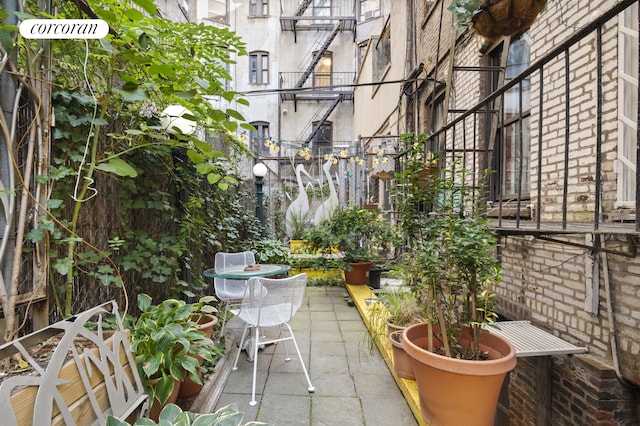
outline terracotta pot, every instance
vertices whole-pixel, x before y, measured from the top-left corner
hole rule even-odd
[[[386,322],[388,334],[390,334],[396,331],[398,331],[402,332],[406,327],[402,326],[395,325],[395,324],[388,321]]]
[[[362,261],[355,263],[348,263],[352,267],[351,271],[344,270],[345,280],[347,284],[356,285],[369,285],[369,274],[372,263],[371,261]]]
[[[201,314],[195,322],[200,325],[196,328],[205,334],[205,337],[211,339],[213,331],[214,326],[219,322],[217,317],[211,314]]]
[[[158,421],[159,415],[163,408],[170,403],[174,403],[177,401],[180,388],[181,382],[174,380],[174,387],[172,392],[165,404],[161,404],[159,400],[154,398],[153,402],[151,406],[149,414],[149,418],[156,422]],[[154,381],[156,382],[159,380],[157,379]]]
[[[407,354],[412,358],[419,396],[421,413],[425,421],[432,426],[445,425],[493,426],[495,413],[502,384],[507,372],[516,366],[515,350],[509,342],[494,334],[487,332],[482,335],[480,344],[481,350],[489,352],[489,359],[485,361],[473,361],[450,358],[427,351],[428,323],[421,323],[407,327],[403,333],[403,346]],[[458,340],[463,347],[469,340],[469,330],[465,329]],[[434,345],[437,340],[434,336]]]
[[[389,338],[392,345],[393,360],[394,370],[399,377],[410,380],[415,380],[415,376],[413,366],[413,362],[411,358],[404,349],[402,343],[402,337],[403,331],[395,331],[390,333]]]
[[[199,384],[192,380],[189,374],[186,375],[184,379],[181,383],[178,395],[178,399],[187,399],[195,396],[202,390],[203,386],[203,377],[202,370],[198,366],[197,371],[201,383]]]

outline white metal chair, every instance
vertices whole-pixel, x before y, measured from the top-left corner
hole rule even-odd
[[[242,348],[249,328],[253,328],[253,375],[251,407],[257,404],[255,395],[258,358],[258,349],[261,345],[284,342],[285,346],[285,361],[291,361],[285,341],[292,340],[308,384],[308,392],[316,391],[311,382],[292,329],[288,323],[302,305],[308,277],[305,272],[292,277],[278,279],[255,277],[248,280],[247,286],[238,315],[246,323],[239,346]],[[279,326],[279,333],[277,338],[268,338],[260,335],[260,327]],[[236,370],[240,352],[238,350],[233,369]],[[285,337],[283,326],[289,332]]]
[[[216,296],[224,305],[220,337],[224,336],[224,329],[228,310],[230,306],[239,306],[245,292],[247,280],[243,280],[220,278],[214,278],[214,289]],[[237,266],[245,266],[255,263],[255,257],[253,252],[248,251],[234,253],[222,252],[216,253],[214,266],[216,269]]]

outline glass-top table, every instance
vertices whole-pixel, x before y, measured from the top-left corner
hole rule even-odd
[[[245,266],[235,266],[223,268],[214,268],[208,269],[203,272],[203,276],[209,278],[245,279],[253,277],[266,277],[288,273],[290,269],[290,265],[278,264],[259,264],[260,268],[261,269],[245,271]]]

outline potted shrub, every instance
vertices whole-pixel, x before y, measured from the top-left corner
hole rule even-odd
[[[426,321],[406,328],[403,333],[403,348],[412,357],[423,418],[430,424],[463,424],[492,425],[500,390],[505,374],[516,366],[515,351],[511,344],[486,330],[498,317],[493,310],[493,288],[502,280],[502,272],[495,256],[497,239],[482,214],[482,203],[473,195],[484,193],[478,184],[473,191],[472,177],[455,162],[449,170],[442,170],[433,178],[427,192],[410,185],[403,188],[405,196],[413,201],[400,207],[400,223],[404,221],[403,213],[407,213],[407,226],[415,227],[416,232],[406,234],[408,249],[403,256],[405,273],[414,289],[425,302]],[[406,169],[416,168],[423,161],[419,155],[423,149],[412,145],[406,149]],[[417,213],[410,209],[421,205],[423,209]],[[451,394],[446,393],[449,385],[455,386]],[[397,176],[400,183],[408,176]],[[416,202],[415,198],[421,199],[422,204]]]
[[[198,371],[201,359],[213,361],[213,353],[217,350],[211,339],[207,338],[194,321],[194,315],[206,308],[192,305],[175,299],[167,299],[157,305],[152,305],[151,297],[141,293],[138,297],[138,307],[142,312],[131,328],[131,349],[134,354],[140,375],[152,405],[150,417],[156,419],[162,407],[168,402],[174,402],[177,398],[180,383],[188,375],[195,383],[201,383]]]
[[[308,230],[304,234],[304,238],[311,248],[325,254],[331,253],[336,246],[343,255],[345,279],[348,284],[361,285],[368,285],[368,274],[373,260],[377,259],[381,250],[387,249],[396,241],[395,232],[387,220],[378,210],[367,210],[354,205],[336,210],[332,217],[321,222]]]
[[[453,15],[457,27],[462,28],[473,27],[476,32],[489,40],[494,40],[504,36],[510,36],[520,34],[528,30],[539,14],[546,6],[548,0],[453,0],[449,8]]]

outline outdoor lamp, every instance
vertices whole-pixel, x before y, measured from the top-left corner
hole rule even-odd
[[[262,163],[256,163],[253,168],[253,173],[256,179],[257,195],[257,203],[256,210],[258,219],[260,223],[261,229],[261,235],[264,236],[264,228],[263,203],[263,179],[266,175],[268,171],[267,167]]]

